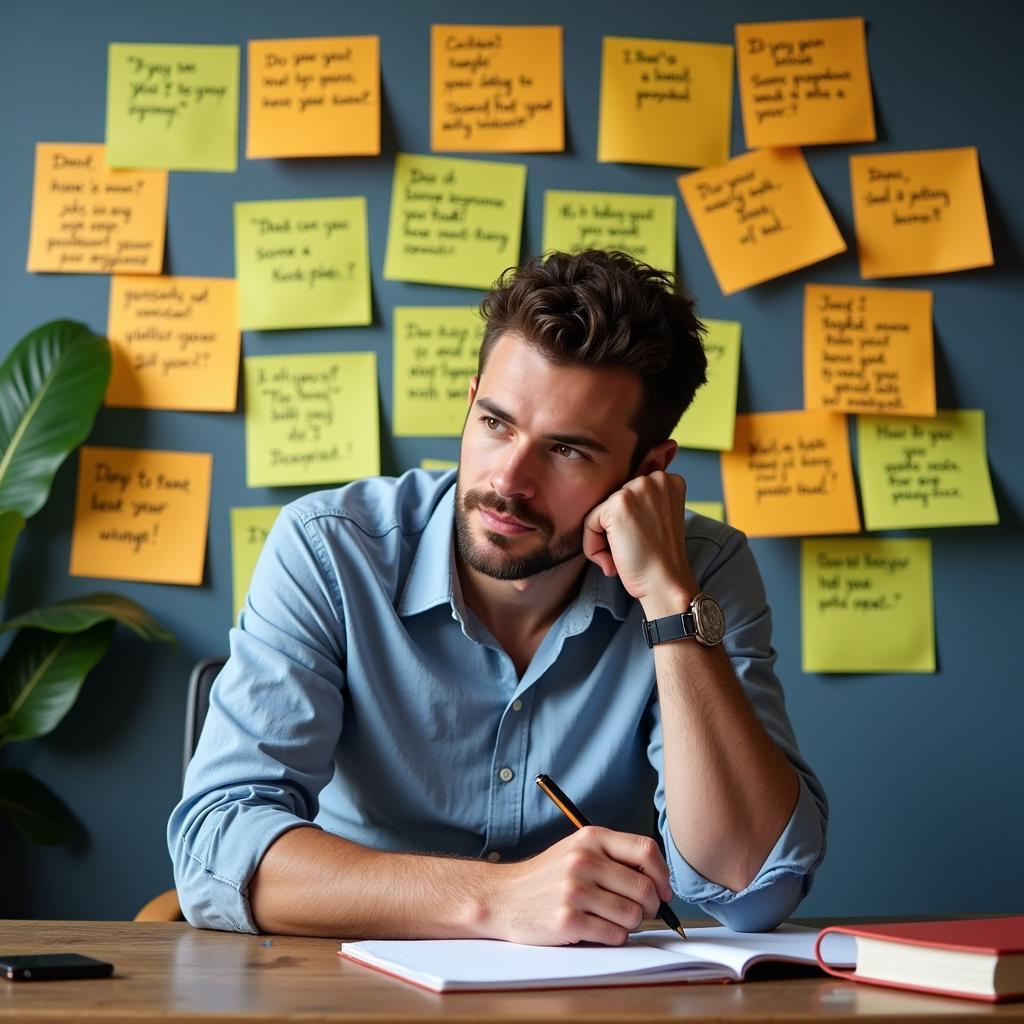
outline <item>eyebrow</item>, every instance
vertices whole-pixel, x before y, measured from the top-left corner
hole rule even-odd
[[[610,449],[592,436],[583,434],[553,434],[547,436],[549,440],[565,445],[587,449],[606,454],[610,454]],[[494,417],[508,423],[513,426],[518,426],[514,417],[491,400],[486,398],[477,398],[476,404]]]

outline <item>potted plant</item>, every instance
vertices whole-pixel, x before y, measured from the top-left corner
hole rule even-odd
[[[75,321],[57,319],[25,335],[0,367],[0,602],[6,593],[15,545],[28,519],[46,503],[57,469],[90,432],[110,377],[111,361],[108,341]],[[148,640],[172,641],[173,637],[138,604],[114,593],[93,593],[22,612],[0,623],[0,646],[7,645],[0,659],[0,760],[7,744],[39,738],[54,729],[74,704],[88,674],[107,650],[118,622]],[[50,788],[26,771],[0,766],[0,811],[29,841],[53,845],[67,841],[79,827],[74,814]]]

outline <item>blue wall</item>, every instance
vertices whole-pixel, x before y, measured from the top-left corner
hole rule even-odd
[[[245,334],[245,354],[377,350],[380,365],[384,473],[403,472],[425,455],[455,458],[456,440],[389,439],[392,307],[477,302],[480,293],[383,281],[382,270],[394,152],[428,153],[429,21],[565,25],[567,152],[507,158],[529,164],[523,254],[539,249],[544,189],[571,188],[678,195],[672,169],[598,164],[595,159],[600,46],[604,34],[730,42],[735,21],[864,14],[880,136],[876,145],[808,149],[810,165],[851,249],[844,255],[729,298],[723,298],[680,202],[679,265],[705,316],[743,321],[740,410],[785,410],[802,406],[801,331],[804,282],[858,283],[848,177],[849,152],[978,146],[996,258],[995,268],[900,282],[934,290],[939,407],[984,408],[1001,526],[921,531],[933,538],[939,672],[922,676],[807,677],[800,670],[798,540],[755,541],[775,615],[779,668],[801,745],[827,786],[832,802],[830,853],[803,911],[817,915],[1024,912],[1024,761],[1020,737],[1024,692],[1015,646],[1024,563],[1019,411],[1024,355],[1021,255],[1024,221],[1020,40],[1024,37],[1024,6],[1015,0],[938,4],[798,2],[537,2],[506,5],[439,0],[431,6],[386,0],[365,4],[180,1],[176,3],[15,1],[0,10],[0,85],[3,158],[0,162],[0,357],[29,329],[56,316],[71,316],[105,332],[109,282],[104,276],[28,275],[25,268],[35,141],[103,141],[108,42],[244,43],[250,38],[342,34],[380,34],[384,93],[383,154],[377,159],[240,161],[237,174],[171,173],[166,273],[221,276],[233,275],[232,203],[238,200],[353,195],[368,196],[375,319],[373,327]],[[14,843],[0,827],[0,915],[48,918],[123,918],[172,881],[163,828],[180,786],[180,750],[187,670],[200,657],[224,650],[232,611],[229,507],[280,503],[298,495],[291,489],[246,489],[242,415],[103,409],[91,443],[214,452],[214,478],[205,582],[198,588],[71,579],[67,572],[77,460],[62,467],[46,510],[31,521],[17,554],[8,612],[94,589],[116,589],[145,604],[180,637],[177,648],[147,645],[122,632],[64,723],[47,739],[10,751],[9,761],[32,768],[79,813],[91,837],[74,849],[40,850]],[[695,498],[721,497],[717,454],[685,451],[676,462]],[[737,103],[732,152],[744,150]]]

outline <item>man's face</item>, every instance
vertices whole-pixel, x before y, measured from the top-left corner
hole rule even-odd
[[[471,385],[469,413],[463,433],[456,499],[456,537],[458,553],[466,564],[493,579],[526,579],[582,554],[582,524],[587,513],[626,482],[637,438],[630,425],[641,401],[641,385],[636,375],[624,369],[552,364],[516,335],[504,334],[494,343],[482,376]]]

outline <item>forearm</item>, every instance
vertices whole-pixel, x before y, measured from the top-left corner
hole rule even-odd
[[[345,938],[434,938],[479,937],[485,933],[491,880],[501,866],[472,860],[376,851],[315,828],[299,828],[284,833],[268,848],[249,884],[250,910],[261,932]]]

